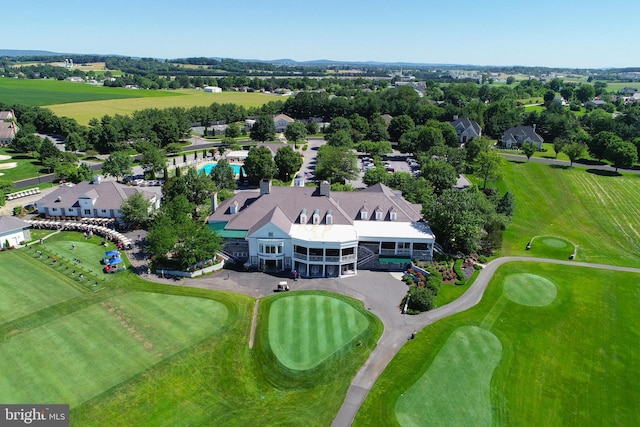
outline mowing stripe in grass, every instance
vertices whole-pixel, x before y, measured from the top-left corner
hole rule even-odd
[[[133,292],[118,297],[114,297],[10,338],[0,343],[0,370],[3,374],[3,380],[0,384],[0,401],[8,403],[35,402],[68,403],[74,406],[115,386],[181,350],[213,334],[223,326],[228,316],[226,305],[207,299],[137,292]]]
[[[502,356],[502,345],[499,339],[490,332],[474,326],[462,326],[455,330],[441,349],[431,365],[421,378],[399,397],[395,409],[396,419],[403,427],[414,426],[492,426],[492,407],[490,397],[490,388],[492,375]]]
[[[281,363],[290,369],[299,370],[305,370],[313,368],[329,357],[366,329],[367,321],[364,316],[348,304],[340,299],[322,295],[299,295],[291,294],[279,298],[270,305],[268,321],[268,337],[271,349]]]

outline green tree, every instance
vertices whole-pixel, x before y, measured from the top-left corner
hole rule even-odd
[[[574,95],[580,102],[584,103],[588,101],[593,99],[595,95],[595,90],[593,86],[589,84],[583,84],[578,87],[574,90]]]
[[[405,302],[408,298],[408,309],[420,312],[423,312],[431,310],[435,307],[435,296],[432,290],[426,287],[422,288],[414,285],[409,288],[408,293],[404,300]]]
[[[218,190],[226,189],[227,190],[236,190],[236,175],[232,168],[226,159],[220,159],[217,163],[215,167],[211,171],[210,176],[215,185]]]
[[[272,117],[264,115],[259,117],[251,128],[250,132],[250,136],[253,140],[262,142],[274,140],[275,139],[276,131],[275,124]]]
[[[415,128],[415,124],[413,119],[408,115],[404,114],[404,115],[395,116],[391,121],[388,130],[389,136],[392,141],[399,141],[402,135],[410,131]]]
[[[288,125],[284,133],[287,140],[294,143],[294,147],[298,142],[304,141],[307,136],[307,128],[304,123],[296,121]]]
[[[61,152],[56,146],[49,138],[45,138],[41,143],[37,149],[38,157],[42,162],[49,158],[58,158]]]
[[[104,162],[102,166],[102,170],[104,174],[114,177],[119,180],[124,177],[132,175],[132,170],[133,160],[130,155],[122,151],[117,151],[110,154]]]
[[[537,149],[536,145],[533,142],[527,141],[522,144],[521,149],[526,156],[527,157],[527,161],[529,161],[531,157],[535,153]]]
[[[276,167],[271,150],[263,146],[258,147],[253,147],[249,152],[247,157],[244,162],[244,169],[250,181],[256,183],[263,179],[272,179],[276,174]]]
[[[330,134],[327,140],[327,144],[332,146],[339,147],[345,147],[349,148],[353,146],[353,141],[351,137],[350,133],[345,130],[339,130]]]
[[[563,146],[563,152],[569,157],[570,161],[570,166],[572,166],[575,161],[583,157],[586,153],[586,149],[585,145],[579,142],[572,142]]]
[[[616,171],[620,168],[629,168],[638,161],[638,154],[635,145],[630,142],[619,140],[607,146],[605,154],[605,158],[613,163]]]
[[[6,203],[6,195],[10,193],[14,190],[14,185],[12,181],[4,180],[0,180],[0,206],[4,206]]]
[[[158,173],[162,171],[166,165],[167,159],[166,153],[161,149],[151,146],[143,150],[142,157],[140,163],[145,171],[150,172]]]
[[[240,136],[241,136],[241,130],[239,124],[235,122],[229,124],[225,130],[225,137],[230,138],[236,138]]]
[[[373,157],[381,157],[386,154],[393,152],[392,147],[390,141],[381,141],[377,142],[371,141],[363,141],[357,144],[357,150],[360,152],[366,153]]]
[[[450,164],[443,160],[430,160],[423,166],[421,174],[428,182],[430,182],[434,189],[434,193],[439,195],[445,190],[452,188],[457,183],[457,170]]]
[[[481,137],[475,138],[465,144],[465,149],[466,155],[465,155],[467,162],[471,163],[475,162],[478,156],[481,152],[489,150],[494,143],[486,137],[482,136]]]
[[[88,144],[86,140],[80,133],[76,132],[72,132],[66,136],[65,141],[65,150],[70,151],[84,151],[88,148]]]
[[[195,168],[189,166],[185,173],[170,179],[164,184],[163,191],[165,200],[172,200],[180,196],[184,196],[190,204],[195,206],[193,214],[195,217],[199,208],[204,205],[209,206],[210,195],[214,188],[213,181],[205,174],[199,174]]]
[[[562,152],[564,148],[569,142],[570,141],[565,138],[558,138],[554,139],[553,144],[555,155],[556,160],[560,152]]]
[[[488,136],[495,139],[500,139],[507,129],[520,125],[522,121],[521,111],[513,100],[508,100],[506,99],[493,102],[486,108],[484,121],[485,123],[484,133]]]
[[[384,168],[380,167],[373,167],[375,168],[368,169],[365,173],[363,177],[363,183],[368,186],[374,185],[380,183],[387,184],[387,180],[389,176],[389,174]]]
[[[318,151],[315,175],[319,180],[326,180],[332,183],[342,183],[347,180],[351,180],[357,178],[357,156],[349,149],[345,147],[339,147],[328,145],[322,145]]]
[[[477,161],[477,171],[478,175],[483,181],[483,189],[485,189],[488,180],[496,180],[500,178],[500,168],[503,163],[503,159],[496,150],[491,149],[486,151],[482,151],[478,154]]]
[[[347,131],[349,134],[352,130],[350,121],[344,117],[335,117],[331,122],[329,126],[325,131],[325,135],[328,136],[338,131],[342,130]]]
[[[285,146],[278,149],[274,159],[280,179],[284,181],[289,181],[292,175],[298,171],[302,165],[302,158],[300,154],[292,149],[290,146]]]
[[[496,212],[504,215],[508,217],[512,217],[515,209],[515,199],[511,192],[507,191],[504,195],[498,202],[496,206]]]
[[[620,137],[613,132],[609,131],[602,131],[597,134],[587,142],[589,152],[591,156],[599,160],[605,159],[607,150],[609,146],[615,145],[622,141]]]
[[[136,191],[125,199],[119,209],[123,217],[123,219],[131,228],[146,228],[147,225],[150,218],[151,208],[151,202],[143,196],[142,192]]]
[[[369,124],[369,130],[365,137],[368,139],[376,142],[383,141],[388,141],[390,138],[387,128],[386,121],[378,114],[372,118]]]

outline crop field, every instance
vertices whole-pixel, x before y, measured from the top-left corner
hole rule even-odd
[[[540,263],[516,262],[499,267],[481,302],[473,308],[429,326],[404,346],[376,383],[355,420],[354,425],[391,425],[398,423],[403,426],[434,425],[546,425],[638,425],[640,418],[635,402],[640,398],[640,386],[635,379],[640,366],[640,356],[636,349],[640,316],[636,308],[640,287],[640,275],[636,274]]]
[[[0,77],[0,99],[7,104],[20,104],[32,106],[45,106],[53,104],[62,104],[101,100],[106,100],[126,98],[157,97],[173,97],[178,95],[168,91],[137,91],[121,88],[113,88],[66,81],[62,81],[46,79],[39,79],[35,80]]]
[[[354,308],[342,300],[322,295],[295,295],[278,299],[271,304],[269,315],[269,344],[279,361],[289,369],[298,370],[305,370],[314,368],[367,329],[368,323],[367,318],[360,313]]]
[[[563,239],[578,247],[576,260],[596,263],[613,264],[636,267],[640,266],[640,226],[638,220],[640,201],[640,176],[635,174],[608,176],[579,167],[565,169],[537,163],[526,163],[506,162],[503,172],[503,188],[515,195],[515,212],[512,224],[505,231],[502,255],[528,255],[525,246],[532,237],[545,236]],[[540,256],[556,257],[551,250],[550,254],[536,253]]]
[[[134,91],[122,89],[133,94],[158,92],[167,96],[143,97],[105,100],[87,99],[87,102],[61,103],[51,102],[45,105],[58,116],[64,116],[76,119],[81,124],[86,125],[93,118],[100,118],[105,115],[128,115],[137,110],[153,108],[161,109],[177,107],[188,108],[196,106],[208,106],[214,103],[231,103],[241,105],[245,107],[258,107],[275,100],[286,100],[281,96],[258,93],[229,92],[209,93],[193,89],[187,89],[171,91]]]

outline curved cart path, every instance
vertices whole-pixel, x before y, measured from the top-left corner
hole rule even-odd
[[[350,386],[344,402],[332,425],[336,427],[350,426],[368,393],[379,376],[407,340],[412,332],[420,330],[434,322],[448,316],[462,312],[476,305],[480,300],[488,284],[498,267],[506,263],[515,261],[540,262],[637,273],[640,274],[640,268],[623,267],[619,266],[550,259],[525,257],[503,257],[495,260],[486,265],[480,272],[472,286],[459,298],[449,304],[419,315],[409,316],[399,325],[385,323],[385,330],[375,349],[371,353],[369,358],[354,378]]]

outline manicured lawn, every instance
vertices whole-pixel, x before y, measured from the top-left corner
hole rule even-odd
[[[39,263],[35,263],[21,251],[8,251],[1,254],[0,259],[0,324],[7,322],[80,295],[81,291],[60,276],[52,275],[47,267]]]
[[[147,282],[128,272],[116,275],[97,292],[82,287],[62,270],[37,257],[34,248],[0,253],[0,267],[10,263],[8,256],[19,256],[26,264],[20,271],[49,270],[37,283],[26,279],[19,283],[34,294],[28,297],[44,297],[36,291],[56,282],[50,278],[59,277],[77,296],[66,297],[60,292],[53,295],[57,300],[18,314],[0,325],[0,371],[7,372],[0,386],[0,402],[39,401],[71,403],[71,425],[296,425],[302,420],[311,425],[329,425],[340,407],[352,378],[367,358],[382,332],[382,324],[359,301],[325,292],[294,292],[261,299],[254,348],[248,348],[254,300],[245,296],[181,286],[170,286]],[[328,351],[305,370],[290,369],[278,360],[269,345],[269,315],[271,303],[287,298],[300,299],[309,309],[288,322],[306,324],[310,346]],[[44,245],[75,256],[86,250],[84,265],[103,251],[98,242],[85,241],[81,234],[63,232],[46,239]],[[323,315],[343,316],[346,325],[336,325]],[[13,292],[12,288],[0,283],[0,292]],[[338,337],[344,331],[357,331],[355,335]],[[30,305],[31,300],[19,300],[14,305]],[[10,272],[11,285],[15,287],[15,272]],[[70,250],[72,240],[76,242],[76,250]]]
[[[3,381],[0,385],[0,401],[9,403],[32,402],[68,403],[73,407],[102,393],[178,352],[219,331],[227,320],[227,310],[223,304],[211,300],[138,292],[133,292],[102,301],[0,343],[0,359],[13,369],[3,369]]]
[[[41,174],[49,173],[43,167],[39,160],[25,153],[18,153],[7,147],[0,147],[0,154],[4,155],[8,155],[12,157],[11,159],[0,162],[0,164],[5,163],[17,163],[16,167],[8,169],[1,169],[0,173],[4,174],[0,178],[0,179],[10,181],[17,181],[38,176],[39,172]]]
[[[431,325],[406,344],[384,372],[368,396],[353,425],[482,425],[637,425],[640,421],[636,403],[640,397],[640,386],[636,380],[640,365],[640,355],[637,350],[640,316],[637,310],[637,299],[640,292],[640,275],[568,266],[523,262],[506,264],[497,271],[482,300],[476,307]],[[494,338],[502,345],[502,354],[494,372],[490,373],[499,347]],[[485,393],[490,383],[490,397]]]
[[[560,238],[578,246],[577,260],[591,262],[640,267],[640,228],[638,220],[638,208],[640,204],[640,176],[631,174],[618,176],[605,176],[580,168],[562,169],[536,163],[523,163],[505,162],[501,187],[515,195],[515,212],[513,220],[505,232],[502,255],[530,255],[525,246],[533,236],[544,236]],[[568,251],[559,255],[556,247],[548,251],[537,252],[535,240],[532,248],[538,256],[564,257]]]
[[[84,102],[67,103],[51,102],[47,104],[47,108],[51,110],[59,117],[65,116],[76,119],[80,124],[87,125],[92,118],[100,118],[106,115],[114,116],[115,114],[128,115],[137,110],[155,108],[160,109],[177,107],[190,108],[196,106],[209,106],[214,103],[231,103],[241,105],[246,107],[261,106],[270,101],[281,100],[287,100],[281,96],[258,93],[228,92],[216,93],[207,93],[193,89],[184,89],[172,91],[128,91],[135,93],[151,93],[156,92],[171,95],[169,96],[140,97],[124,99],[101,100],[97,98],[89,99]]]
[[[314,368],[367,329],[368,325],[367,318],[350,305],[340,299],[321,295],[300,295],[296,293],[286,298],[279,298],[271,304],[269,314],[268,338],[270,347],[275,354],[280,363],[293,370],[305,370]]]

